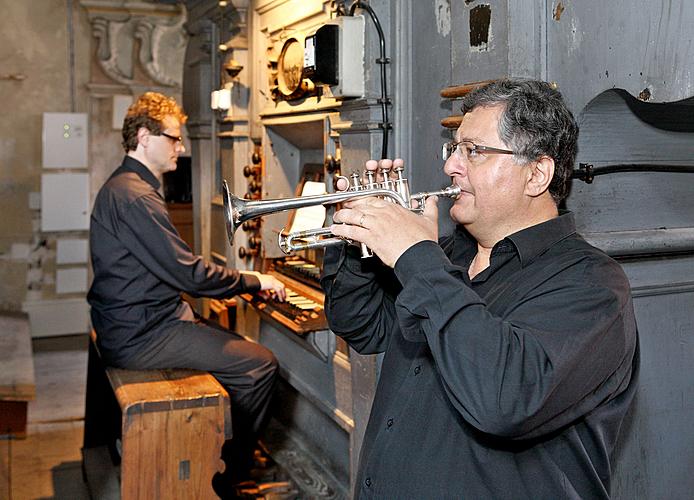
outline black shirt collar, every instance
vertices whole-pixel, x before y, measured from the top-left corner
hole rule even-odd
[[[492,250],[492,255],[506,249],[510,246],[514,247],[519,257],[522,266],[524,267],[531,263],[540,255],[555,244],[576,232],[574,216],[571,212],[561,210],[559,216],[542,223],[527,228],[510,235],[497,243]],[[468,258],[472,259],[477,251],[477,242],[460,224],[457,228],[458,237],[464,240],[464,253],[468,254]]]
[[[121,171],[130,171],[137,174],[157,191],[159,190],[161,183],[154,175],[144,164],[132,157],[126,155],[121,165],[118,170]]]
[[[530,227],[508,236],[506,239],[511,241],[515,246],[518,252],[522,267],[524,267],[533,262],[536,258],[558,242],[576,233],[574,214],[567,211],[561,211],[559,216],[539,224]]]

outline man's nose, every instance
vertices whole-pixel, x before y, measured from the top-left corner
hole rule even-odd
[[[451,155],[446,161],[444,165],[444,171],[446,175],[451,176],[456,175],[465,176],[467,172],[467,169],[464,163],[459,154],[456,152]]]
[[[177,142],[178,150],[180,153],[184,153],[186,150],[185,145],[182,143],[184,142],[179,142],[178,144]]]

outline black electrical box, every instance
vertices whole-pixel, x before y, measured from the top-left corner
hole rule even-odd
[[[339,26],[334,24],[326,24],[318,29],[314,35],[310,36],[305,39],[304,57],[304,75],[308,78],[315,84],[337,85],[339,76],[338,74]]]

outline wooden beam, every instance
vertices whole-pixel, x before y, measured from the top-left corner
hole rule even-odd
[[[452,115],[441,120],[441,125],[447,128],[452,129],[457,129],[462,121],[463,115]]]
[[[473,82],[461,85],[456,85],[443,88],[440,92],[441,98],[455,99],[463,97],[473,90],[491,83],[495,82],[497,80],[485,80],[483,81]]]

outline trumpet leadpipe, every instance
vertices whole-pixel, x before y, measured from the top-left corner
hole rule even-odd
[[[419,207],[416,209],[423,210],[426,199],[432,196],[441,196],[450,198],[455,199],[461,194],[461,188],[454,184],[452,185],[437,191],[433,191],[416,193],[410,196],[410,201],[414,200],[418,202]]]

